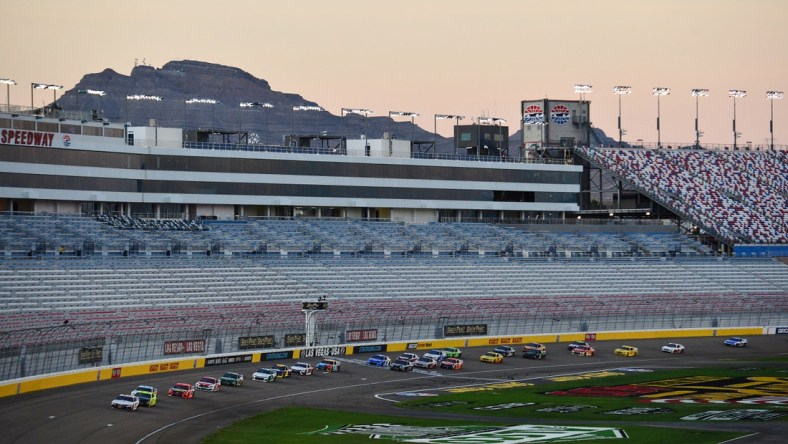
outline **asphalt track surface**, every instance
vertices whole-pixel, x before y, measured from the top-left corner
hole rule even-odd
[[[723,338],[684,338],[677,340],[688,348],[684,355],[670,355],[659,351],[666,339],[624,341],[640,348],[640,357],[628,358],[614,356],[613,350],[623,342],[598,341],[594,344],[598,355],[594,357],[570,356],[564,343],[548,344],[548,358],[540,361],[519,358],[520,353],[496,365],[479,363],[479,356],[494,347],[463,348],[464,369],[459,371],[444,370],[403,373],[363,365],[370,354],[344,356],[340,373],[317,372],[311,376],[294,375],[273,383],[251,381],[251,372],[270,363],[239,364],[102,381],[8,397],[0,399],[0,443],[198,443],[211,433],[244,418],[287,406],[317,407],[359,412],[389,414],[397,416],[428,415],[444,418],[456,418],[460,416],[436,412],[414,412],[395,407],[396,400],[411,399],[398,393],[516,381],[539,383],[541,378],[628,367],[640,367],[649,369],[730,366],[742,368],[775,365],[788,369],[786,362],[769,364],[757,359],[788,354],[788,335],[750,337],[748,347],[734,348],[722,346]],[[750,434],[730,443],[784,443],[788,432],[786,421],[690,422],[675,423],[651,422],[647,420],[631,424],[735,431]],[[236,371],[244,374],[247,379],[242,387],[223,387],[218,393],[198,392],[194,399],[169,398],[166,394],[168,388],[177,382],[193,383],[202,376],[219,376],[226,371]],[[127,393],[140,384],[154,385],[160,391],[158,405],[133,412],[110,409],[110,401],[119,393]],[[594,425],[622,425],[614,421],[594,422]],[[510,424],[527,422],[513,418],[500,420]],[[319,358],[304,359],[315,365]],[[537,419],[534,423],[557,423]]]

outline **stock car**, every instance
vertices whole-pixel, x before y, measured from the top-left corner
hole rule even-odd
[[[591,345],[586,342],[580,341],[573,341],[575,342],[571,342],[568,346],[567,349],[571,351],[576,348],[581,347],[591,347]]]
[[[464,360],[457,358],[446,358],[440,363],[440,367],[448,369],[459,370],[463,368]]]
[[[291,367],[292,372],[297,373],[304,376],[313,374],[314,368],[311,364],[302,362],[298,362]]]
[[[367,360],[367,364],[371,366],[387,367],[390,366],[391,362],[390,358],[385,355],[374,355]]]
[[[173,397],[173,396],[182,398],[189,399],[193,398],[195,393],[194,388],[190,384],[184,383],[177,383],[168,390],[168,396]]]
[[[244,380],[244,376],[241,374],[233,372],[225,372],[220,378],[220,384],[223,386],[239,386],[243,385]]]
[[[531,348],[525,351],[524,350],[522,357],[528,359],[544,359],[546,355],[546,352],[544,352],[538,349],[534,348]]]
[[[446,358],[446,354],[444,350],[435,349],[427,352],[423,354],[423,357],[425,357],[433,359],[439,362]]]
[[[406,372],[414,370],[414,366],[411,362],[404,360],[397,360],[392,362],[390,366],[390,370]]]
[[[546,346],[540,343],[530,342],[532,343],[527,343],[523,345],[522,352],[526,352],[529,350],[534,349],[538,350],[544,354],[546,354],[547,353]]]
[[[493,351],[502,355],[505,357],[510,357],[514,355],[516,351],[513,347],[507,346],[497,346]]]
[[[737,347],[745,347],[749,341],[745,338],[736,337],[732,337],[724,341],[724,345],[728,346]]]
[[[221,385],[218,378],[205,376],[198,381],[193,385],[196,390],[213,391],[219,391]]]
[[[436,368],[438,364],[436,360],[432,358],[424,356],[418,359],[414,364],[415,367],[430,369],[432,369]]]
[[[330,372],[340,372],[341,363],[334,359],[326,359],[324,358],[321,362],[316,365],[316,369],[318,370]]]
[[[415,363],[419,358],[420,357],[416,354],[412,353],[404,353],[397,357],[397,360],[403,361],[407,361],[411,363]]]
[[[155,406],[157,402],[158,390],[154,387],[146,385],[141,385],[134,389],[131,393],[132,396],[137,396],[140,401],[140,405],[144,406],[151,407]]]
[[[261,368],[252,374],[252,380],[255,381],[274,382],[278,376],[278,371],[270,368]]]
[[[626,345],[622,345],[621,347],[615,349],[614,352],[615,355],[627,357],[634,357],[638,355],[638,348],[631,346]]]
[[[458,348],[454,347],[446,347],[441,350],[443,350],[446,357],[451,358],[461,358],[462,356],[462,350]]]
[[[280,378],[286,378],[291,376],[291,368],[288,366],[284,364],[274,364],[271,369],[277,372],[277,377]]]
[[[685,349],[686,348],[682,345],[677,343],[669,343],[663,346],[662,345],[661,351],[667,353],[683,353]]]
[[[589,345],[585,345],[587,346],[578,346],[571,350],[571,354],[573,355],[582,356],[594,356],[595,354],[595,349]]]
[[[128,394],[119,394],[116,398],[111,401],[110,407],[114,409],[123,409],[133,411],[137,411],[139,407],[140,403],[138,397]]]
[[[504,357],[502,354],[492,351],[491,352],[487,352],[481,355],[480,362],[487,363],[491,363],[495,364],[502,363]]]

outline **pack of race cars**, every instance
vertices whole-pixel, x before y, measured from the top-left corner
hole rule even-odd
[[[464,365],[461,349],[454,347],[428,350],[421,356],[410,352],[402,353],[393,360],[385,354],[375,354],[366,360],[367,366],[382,367],[395,371],[408,372],[416,368],[461,370]],[[329,373],[339,372],[342,366],[341,360],[325,357],[314,366],[306,362],[297,362],[291,366],[279,364],[261,368],[254,372],[251,377],[252,381],[274,382],[283,378],[288,378],[294,374],[309,376],[318,371]],[[224,386],[242,386],[244,381],[244,375],[236,372],[225,372],[221,377],[205,376],[193,384],[178,382],[168,389],[167,396],[192,399],[197,391],[217,392]],[[111,401],[110,408],[137,411],[140,406],[153,407],[158,403],[158,388],[146,385],[140,385],[128,394],[119,394]],[[480,363],[501,364],[505,359],[516,355],[516,349],[510,346],[502,345],[480,355]],[[528,359],[544,359],[547,355],[547,347],[543,344],[532,342],[522,344],[522,357]],[[572,355],[587,357],[596,356],[596,349],[586,342],[576,341],[569,344],[567,348]],[[615,356],[636,357],[639,353],[638,348],[626,344],[614,349]],[[660,348],[662,353],[679,354],[685,353],[685,348],[682,344],[670,342]],[[730,347],[745,347],[748,343],[747,338],[733,337],[725,340],[723,344]]]

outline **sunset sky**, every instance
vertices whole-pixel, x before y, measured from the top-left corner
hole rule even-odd
[[[653,87],[670,87],[673,94],[661,98],[662,142],[694,142],[695,99],[690,95],[691,88],[708,88],[711,96],[700,99],[700,124],[704,143],[732,144],[733,105],[728,89],[748,90],[748,96],[736,100],[739,143],[769,144],[769,101],[764,97],[767,90],[788,91],[788,0],[588,0],[534,1],[407,0],[391,1],[357,0],[226,0],[221,2],[198,0],[136,0],[128,2],[105,0],[5,0],[3,6],[0,76],[19,82],[10,88],[11,104],[30,104],[30,82],[53,83],[72,89],[82,76],[109,68],[128,76],[136,60],[158,68],[170,61],[189,59],[237,67],[269,82],[274,90],[300,94],[338,115],[342,107],[372,108],[378,117],[392,110],[420,112],[415,123],[432,132],[434,113],[507,118],[512,133],[520,128],[519,101],[544,98],[575,100],[574,83],[591,84],[591,121],[613,138],[617,138],[618,97],[611,92],[614,85],[631,85],[633,93],[622,97],[624,140],[656,142],[657,99],[651,93]],[[775,144],[788,145],[788,99],[774,100]],[[450,135],[452,121],[438,121],[439,133]],[[52,96],[37,94],[37,106]],[[5,102],[6,91],[0,87],[0,101]]]

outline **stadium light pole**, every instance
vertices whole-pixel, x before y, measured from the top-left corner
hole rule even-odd
[[[16,81],[11,79],[3,78],[4,79],[0,79],[0,84],[6,84],[7,94],[6,112],[10,113],[10,86],[12,85],[16,85],[17,83]]]
[[[57,90],[64,88],[62,85],[58,85],[41,83],[31,82],[31,112],[34,108],[33,91],[36,89],[49,89],[53,90],[53,105],[56,101],[56,96]]]
[[[271,108],[275,107],[271,104],[266,102],[242,102],[238,105],[242,108],[260,108],[262,109]],[[268,120],[264,119],[265,130],[266,134],[266,138],[263,142],[267,145],[267,139],[268,127],[267,129]],[[242,119],[239,123],[239,131],[243,130],[241,127],[242,125]],[[247,141],[248,144],[248,138]]]
[[[622,138],[623,134],[622,123],[622,117],[621,113],[622,109],[622,99],[621,99],[623,95],[630,94],[632,89],[631,86],[613,86],[613,93],[618,95],[618,130],[619,134],[618,147],[621,148],[622,146]]]
[[[435,154],[437,154],[437,119],[453,119],[456,121],[456,125],[458,125],[460,120],[464,119],[466,117],[461,115],[439,114],[434,114],[434,134],[433,147],[435,151]],[[454,148],[454,154],[456,157],[457,151],[457,144],[453,142]]]
[[[502,141],[501,132],[502,131],[501,124],[507,122],[506,119],[497,117],[479,117],[478,119],[479,125],[483,124],[492,125],[497,125],[499,130],[499,136],[500,140],[498,142],[498,151],[500,156],[501,141]],[[480,129],[480,138],[481,136],[481,127]],[[481,146],[481,141],[480,144]]]
[[[77,89],[75,97],[76,97],[76,110],[78,114],[80,110],[79,105],[79,96],[83,94],[90,95],[95,95],[101,97],[106,95],[105,91],[89,89]]]
[[[586,97],[584,96],[594,91],[592,85],[586,84],[575,84],[574,87],[574,92],[578,94],[579,94],[580,98],[579,101],[581,102],[585,102]]]
[[[368,109],[358,108],[341,108],[340,125],[340,138],[341,142],[344,141],[344,116],[349,113],[354,114],[363,115],[365,118],[365,148],[369,137],[368,132],[368,124],[367,119],[369,115],[374,113],[374,111]]]
[[[661,149],[662,148],[661,141],[660,115],[660,97],[663,96],[669,95],[671,91],[670,88],[664,87],[654,87],[652,91],[657,98],[657,114],[656,127],[658,136],[657,147]]]
[[[319,106],[309,105],[292,105],[291,120],[291,138],[290,145],[293,146],[293,137],[295,136],[294,123],[294,116],[296,111],[313,111],[320,112],[325,110]],[[319,130],[319,123],[318,125],[318,132]],[[319,119],[319,113],[318,116]]]
[[[219,101],[214,99],[200,98],[185,99],[185,104],[211,104],[212,117],[211,128],[211,133],[215,132],[214,131],[215,121],[215,105],[219,103]],[[185,125],[185,114],[184,116],[184,127]]]
[[[125,122],[124,126],[128,126],[128,101],[154,101],[158,102],[164,100],[161,96],[141,94],[134,94],[132,95],[127,95],[125,103]],[[158,146],[158,128],[159,124],[158,119],[158,109],[157,109],[155,121],[156,122],[155,129],[155,137],[154,146]]]
[[[699,129],[699,97],[707,97],[709,94],[709,90],[701,88],[696,88],[691,90],[692,96],[695,97],[696,104],[695,115],[695,129],[696,135],[695,148],[699,150],[700,146],[699,140],[701,133]]]
[[[729,91],[729,95],[733,100],[733,119],[732,124],[734,142],[733,145],[733,149],[737,151],[737,140],[739,136],[736,126],[736,98],[741,98],[746,97],[747,93],[745,90],[741,90],[731,89]]]
[[[766,91],[766,97],[770,102],[770,123],[769,127],[770,131],[770,150],[774,152],[774,139],[773,116],[773,105],[774,99],[783,99],[785,94],[781,91]]]
[[[401,111],[388,111],[389,118],[396,117],[411,117],[411,144],[413,141],[415,130],[415,117],[419,117],[419,114],[415,112]]]

